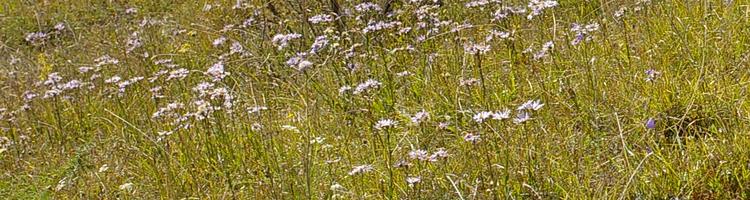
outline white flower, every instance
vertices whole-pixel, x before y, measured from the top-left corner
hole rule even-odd
[[[510,113],[511,111],[507,109],[505,109],[505,110],[493,113],[492,116],[493,119],[497,120],[501,120],[510,118]]]
[[[417,150],[409,151],[408,156],[412,159],[422,160],[423,161],[428,159],[430,157],[426,154],[428,154],[428,152],[424,150],[419,149]]]
[[[288,46],[290,40],[301,38],[302,36],[301,34],[293,33],[289,34],[279,34],[275,35],[272,39],[272,43],[276,45],[277,45],[278,50],[281,50]]]
[[[308,21],[309,21],[313,24],[317,24],[326,22],[330,22],[334,20],[333,17],[333,16],[326,14],[318,14],[320,15],[316,15],[309,18]]]
[[[370,2],[365,2],[355,6],[355,10],[359,12],[364,12],[372,10],[376,11],[380,11],[382,10],[380,6],[374,3]]]
[[[513,121],[516,125],[517,124],[523,123],[531,119],[530,114],[528,112],[522,111],[517,114],[516,119],[515,117]]]
[[[212,44],[215,47],[217,47],[223,44],[227,41],[227,38],[223,36],[222,36],[218,38],[213,41]]]
[[[487,119],[493,116],[494,113],[487,111],[481,111],[483,112],[476,113],[472,118],[475,122],[480,123],[484,122]]]
[[[356,87],[353,93],[354,94],[356,95],[366,91],[372,88],[378,88],[381,84],[382,83],[378,81],[373,79],[369,79],[364,82],[356,86]]]
[[[367,164],[365,165],[356,166],[347,174],[351,175],[355,175],[369,172],[373,170],[374,169],[372,166],[372,165]]]
[[[394,126],[398,125],[398,122],[394,120],[390,119],[380,119],[374,126],[374,128],[380,130],[390,127],[394,127]]]
[[[468,142],[474,143],[475,144],[481,140],[480,135],[475,135],[471,133],[468,133],[464,136],[464,140]]]
[[[133,186],[133,183],[126,183],[119,186],[120,191],[121,190],[125,190],[128,191],[132,190]]]
[[[413,123],[418,124],[422,122],[425,119],[429,117],[429,113],[425,112],[427,111],[422,110],[422,111],[415,113],[413,117],[411,117],[412,124]]]
[[[343,86],[339,88],[338,91],[339,94],[342,95],[348,91],[352,89],[351,86]]]
[[[212,77],[213,81],[219,81],[223,79],[230,74],[229,72],[225,72],[224,70],[224,66],[223,61],[219,61],[219,62],[213,64],[206,72],[206,74]]]
[[[420,182],[421,182],[421,177],[417,176],[415,177],[408,177],[407,176],[406,181],[410,187]]]
[[[534,111],[538,110],[545,105],[541,103],[540,100],[529,100],[518,107],[517,110],[534,110]]]

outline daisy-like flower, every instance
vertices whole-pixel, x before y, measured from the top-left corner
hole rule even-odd
[[[418,149],[419,150],[414,150],[409,152],[408,154],[409,158],[419,160],[423,160],[421,161],[427,160],[429,159],[428,152],[424,150]]]
[[[282,50],[289,45],[289,41],[292,41],[290,40],[301,38],[302,36],[301,34],[293,33],[289,34],[279,34],[275,35],[272,39],[272,43],[276,45],[278,49],[278,50]]]
[[[366,164],[364,165],[355,166],[348,174],[351,175],[356,175],[366,173],[371,171],[374,169],[372,165]]]
[[[380,119],[374,126],[374,128],[380,130],[385,129],[390,127],[394,127],[398,125],[398,122],[394,120],[390,119]]]
[[[654,129],[656,127],[656,123],[654,119],[652,118],[650,118],[646,121],[645,126],[648,129]]]
[[[521,111],[522,110],[534,110],[534,111],[538,110],[545,105],[541,103],[540,100],[530,100],[520,105],[517,110]]]
[[[224,69],[224,63],[221,61],[218,62],[213,64],[206,72],[206,74],[212,77],[213,81],[219,81],[223,79],[230,74],[229,72],[225,72]]]
[[[334,20],[333,16],[326,14],[318,14],[320,15],[316,15],[309,18],[309,19],[307,20],[313,24],[317,24],[321,23],[330,22]]]
[[[464,136],[464,140],[468,142],[470,142],[474,144],[478,143],[481,140],[480,135],[476,135],[472,133],[468,133]]]
[[[447,158],[449,155],[447,151],[443,148],[438,148],[431,156],[430,154],[429,160],[430,162],[434,162],[441,158]]]
[[[496,120],[500,120],[509,119],[510,117],[510,112],[512,112],[508,109],[504,109],[506,110],[496,112],[492,114],[492,118]]]
[[[406,180],[407,183],[410,187],[420,182],[421,182],[421,177],[417,176],[415,177],[407,177]]]
[[[660,76],[660,72],[657,71],[653,69],[649,69],[645,71],[646,76],[645,80],[648,82],[652,82],[656,79],[659,74]]]
[[[530,114],[528,112],[524,111],[520,111],[517,115],[516,118],[513,119],[513,122],[516,124],[520,124],[525,122],[531,119]]]
[[[427,111],[422,110],[422,111],[415,113],[411,118],[412,123],[417,124],[421,123],[424,120],[429,117],[429,113],[425,112]]]
[[[484,122],[487,119],[493,116],[494,114],[494,113],[487,111],[481,111],[483,112],[476,113],[472,118],[475,122],[480,123]]]
[[[373,79],[369,79],[364,82],[357,85],[353,93],[354,94],[356,95],[361,93],[367,91],[372,88],[378,88],[381,84],[382,83],[378,81]]]

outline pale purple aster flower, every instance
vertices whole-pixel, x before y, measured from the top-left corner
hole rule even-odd
[[[407,177],[406,180],[407,184],[411,187],[416,184],[420,182],[421,182],[421,177],[417,176],[413,177]]]
[[[379,21],[377,22],[370,22],[366,27],[362,29],[362,32],[366,34],[372,32],[378,31],[386,29],[389,29],[398,26],[400,26],[402,23],[398,21],[389,22]]]
[[[471,133],[467,133],[464,137],[464,140],[468,142],[470,142],[474,144],[478,143],[481,139],[480,135],[475,135]]]
[[[370,2],[363,2],[365,3],[361,3],[355,6],[355,10],[359,12],[365,12],[373,10],[374,11],[380,11],[382,10],[380,6],[374,3]]]
[[[558,6],[558,2],[557,1],[547,0],[531,0],[528,5],[528,7],[531,11],[527,17],[528,20],[530,20],[534,17],[541,14],[545,9],[554,7]]]
[[[371,171],[374,169],[372,165],[366,164],[364,165],[356,166],[347,174],[352,175],[356,175],[366,173]]]
[[[382,119],[378,121],[374,126],[375,129],[382,130],[390,127],[394,127],[398,125],[398,122],[394,120],[390,119]]]
[[[316,38],[313,44],[311,45],[309,53],[311,54],[315,54],[319,52],[325,48],[328,45],[329,41],[327,36],[323,35],[316,37]]]
[[[496,120],[500,120],[509,119],[510,117],[510,112],[512,112],[508,109],[504,109],[506,110],[496,112],[492,114],[492,118]]]
[[[417,124],[421,123],[424,120],[429,117],[429,113],[423,110],[422,111],[415,113],[411,118],[412,123]]]
[[[646,79],[644,79],[648,82],[651,82],[655,80],[659,74],[661,73],[653,69],[649,69],[645,71],[646,77]]]
[[[339,95],[342,95],[348,91],[352,89],[351,86],[343,86],[339,88],[338,91]]]
[[[533,111],[539,110],[542,106],[543,108],[544,104],[542,104],[540,100],[536,99],[538,100],[530,100],[524,103],[517,108],[517,110],[535,110]]]
[[[295,33],[291,33],[289,34],[279,34],[275,35],[272,39],[272,43],[276,45],[279,51],[280,50],[281,50],[288,46],[291,40],[300,38],[303,36],[300,34]]]
[[[516,124],[520,124],[525,122],[531,119],[530,114],[528,112],[524,111],[520,111],[517,115],[516,118],[513,119],[513,122]]]
[[[334,20],[333,16],[326,14],[318,14],[320,15],[316,15],[309,18],[308,21],[314,24],[324,23],[326,22],[330,22]]]
[[[169,75],[166,80],[168,81],[174,79],[179,79],[179,80],[183,79],[188,76],[189,72],[188,70],[183,68],[180,68],[169,72]]]
[[[213,41],[212,44],[215,47],[217,47],[223,44],[227,41],[227,38],[223,36],[222,36],[218,38]]]
[[[224,69],[224,65],[223,61],[219,61],[219,62],[214,63],[205,73],[211,77],[213,81],[219,81],[223,79],[230,74],[229,72],[225,72]]]
[[[353,94],[357,95],[364,92],[369,90],[373,88],[377,88],[381,86],[381,82],[378,81],[373,79],[369,79],[364,82],[357,85],[353,92]]]
[[[487,119],[491,117],[494,113],[487,111],[483,111],[475,114],[472,118],[475,122],[480,123],[484,122]]]
[[[651,118],[650,118],[646,121],[645,125],[647,129],[653,129],[657,126],[656,125],[655,119]]]
[[[414,150],[409,152],[408,154],[409,158],[413,159],[420,160],[424,161],[429,159],[428,152],[424,150],[418,149],[419,150]]]

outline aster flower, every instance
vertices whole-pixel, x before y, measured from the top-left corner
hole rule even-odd
[[[382,119],[378,121],[374,126],[375,129],[382,130],[390,127],[394,127],[398,125],[398,122],[394,120],[390,119]]]
[[[539,110],[542,106],[543,108],[544,104],[542,104],[540,100],[529,100],[518,107],[517,110],[521,111],[522,110],[535,110],[533,111]]]
[[[219,81],[223,79],[227,76],[231,74],[230,73],[224,71],[224,65],[223,61],[219,61],[219,62],[214,63],[205,73],[210,76],[214,82],[217,81]]]
[[[316,15],[309,18],[309,19],[307,20],[313,24],[317,24],[321,23],[330,22],[334,20],[333,16],[326,14],[318,14],[320,15]]]
[[[496,120],[502,120],[510,118],[510,112],[512,112],[508,109],[504,109],[506,110],[496,112],[492,114],[492,118]]]
[[[319,52],[325,48],[328,44],[328,37],[324,35],[316,37],[316,38],[312,45],[311,45],[309,53],[311,54],[315,54]]]
[[[494,113],[487,111],[483,111],[475,114],[472,118],[475,122],[480,123],[484,122],[487,119],[491,117]]]
[[[355,166],[348,174],[351,175],[356,175],[366,173],[371,171],[374,169],[372,165],[366,164],[364,165]]]
[[[362,93],[369,90],[373,88],[377,88],[381,86],[381,82],[378,81],[373,79],[369,79],[364,82],[357,85],[353,92],[355,95]]]
[[[363,2],[365,3],[361,3],[355,6],[355,10],[359,12],[376,11],[381,11],[382,9],[380,6],[374,3],[370,2]]]
[[[464,140],[468,142],[470,142],[474,144],[478,143],[481,139],[480,135],[476,135],[471,133],[468,133],[464,136]]]
[[[546,9],[558,6],[558,2],[557,1],[549,0],[532,0],[528,3],[528,7],[531,11],[527,17],[528,20],[534,19],[532,18],[539,15]]]
[[[425,112],[427,111],[422,110],[422,111],[415,113],[411,118],[412,123],[417,124],[421,123],[424,120],[429,117],[429,113]]]
[[[646,76],[645,80],[648,82],[653,82],[657,77],[657,76],[661,74],[661,73],[653,69],[649,69],[645,71]]]
[[[366,34],[372,32],[393,28],[397,26],[400,26],[402,23],[398,21],[387,22],[383,21],[380,21],[376,22],[370,22],[366,27],[362,29],[362,32]]]
[[[411,187],[416,184],[420,182],[421,182],[421,177],[417,176],[415,177],[407,177],[406,180],[407,184]]]
[[[303,36],[300,34],[295,33],[292,33],[288,34],[279,34],[275,35],[272,39],[272,43],[276,45],[278,49],[278,50],[282,50],[289,45],[289,43],[291,40],[300,38]]]
[[[418,149],[419,150],[414,150],[409,152],[408,154],[409,158],[419,160],[424,161],[429,159],[428,152],[424,150]]]
[[[530,114],[528,112],[524,111],[520,111],[517,115],[516,118],[513,119],[513,122],[516,124],[520,124],[525,122],[531,119]]]
[[[648,129],[654,129],[656,127],[656,123],[654,119],[653,118],[649,118],[645,123],[645,127]]]

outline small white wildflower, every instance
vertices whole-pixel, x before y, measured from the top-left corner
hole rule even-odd
[[[217,81],[219,81],[223,79],[227,76],[231,74],[230,73],[224,71],[224,65],[223,61],[219,61],[219,62],[214,63],[206,72],[207,75],[211,76],[214,82]]]
[[[119,186],[120,191],[121,190],[131,191],[133,187],[133,183],[126,183]]]
[[[475,144],[479,142],[481,140],[480,135],[475,135],[471,133],[467,133],[464,137],[464,140],[468,142],[474,143]]]
[[[330,22],[334,20],[333,16],[326,14],[318,14],[320,15],[316,15],[309,18],[308,21],[309,21],[313,24],[317,24],[321,23]]]
[[[421,177],[417,176],[415,177],[407,177],[406,180],[407,184],[411,187],[416,184],[420,182],[421,182]]]
[[[517,110],[534,110],[534,111],[538,110],[545,105],[543,104],[542,104],[540,100],[529,100],[518,107]]]
[[[364,82],[357,85],[353,93],[354,94],[356,95],[364,92],[370,89],[380,87],[381,83],[381,82],[378,81],[373,79],[369,79]]]
[[[414,150],[409,152],[408,154],[409,158],[418,160],[422,160],[423,161],[428,160],[429,156],[428,157],[428,152],[424,150],[418,149],[419,150]]]
[[[218,38],[213,41],[212,44],[215,47],[217,47],[223,44],[227,41],[227,38],[223,36],[222,36]]]
[[[279,34],[275,35],[272,39],[272,43],[276,45],[279,51],[283,49],[289,45],[289,41],[292,41],[290,40],[301,38],[302,36],[301,34],[293,33],[289,34]]]
[[[525,122],[531,119],[530,115],[529,113],[525,111],[522,111],[517,114],[516,118],[513,119],[513,122],[516,124],[520,124]]]
[[[496,112],[492,114],[492,118],[496,120],[502,120],[510,118],[510,112],[512,112],[508,109],[504,109],[506,110]]]
[[[352,87],[350,86],[343,86],[339,88],[338,91],[339,95],[342,95],[348,91],[352,89]]]
[[[398,125],[398,122],[394,120],[390,119],[380,119],[374,126],[374,128],[380,130],[391,127],[394,127]]]
[[[371,171],[374,169],[372,165],[367,164],[365,165],[356,166],[347,174],[352,175],[356,175],[366,173]]]
[[[472,118],[475,122],[480,123],[484,122],[487,119],[493,116],[494,113],[493,112],[485,111],[481,111],[483,112],[476,113]]]
[[[110,167],[106,164],[104,164],[99,168],[98,172],[101,173],[102,173],[108,170],[109,168]]]
[[[423,110],[422,111],[415,113],[411,118],[412,123],[417,124],[421,123],[424,120],[429,117],[429,113]]]

